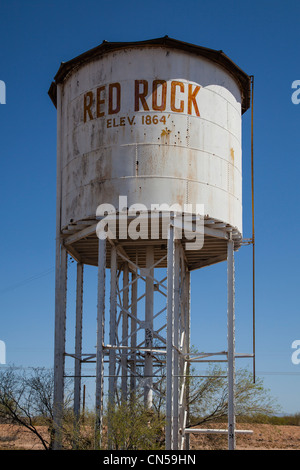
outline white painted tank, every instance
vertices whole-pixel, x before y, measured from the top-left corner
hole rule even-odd
[[[57,86],[61,87],[61,118],[59,122],[61,134],[60,158],[61,164],[61,229],[73,222],[95,216],[97,207],[104,202],[118,207],[119,195],[127,195],[129,206],[135,203],[142,203],[150,209],[151,204],[204,204],[204,211],[210,218],[225,222],[242,234],[242,171],[241,148],[241,115],[249,106],[250,77],[243,72],[226,56],[221,52],[187,44],[166,37],[160,39],[134,43],[106,43],[66,63],[62,64],[49,91],[50,96],[55,103]]]

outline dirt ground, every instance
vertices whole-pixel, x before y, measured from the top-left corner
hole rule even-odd
[[[285,426],[265,424],[237,424],[237,429],[253,430],[253,434],[238,434],[236,438],[236,448],[239,450],[300,450],[300,426]],[[42,450],[43,448],[38,438],[34,436],[32,432],[23,429],[16,426],[2,424],[0,427],[0,450]],[[215,435],[191,434],[190,439],[190,450],[215,450],[227,448],[227,435]],[[46,438],[47,432],[46,428],[38,427],[39,430]],[[226,426],[219,424],[210,427],[219,428],[223,428]]]
[[[275,425],[267,424],[244,424],[237,424],[235,429],[246,430],[252,430],[253,434],[236,434],[236,450],[300,450],[300,426]],[[191,434],[190,441],[190,449],[196,450],[197,449],[212,450],[227,449],[227,435],[217,435],[209,434],[205,435],[201,434]],[[227,425],[219,424],[207,427],[226,429]]]
[[[32,432],[22,427],[16,425],[0,424],[0,450],[38,450],[45,449],[41,443],[40,439],[35,436]],[[39,432],[43,435],[43,437],[47,438],[47,427],[37,427]]]

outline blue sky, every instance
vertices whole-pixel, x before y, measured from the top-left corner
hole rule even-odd
[[[7,362],[20,366],[53,366],[56,164],[56,111],[46,92],[62,60],[66,61],[99,44],[105,39],[109,41],[136,41],[164,36],[223,51],[247,73],[255,76],[254,144],[255,160],[256,290],[257,372],[286,413],[300,412],[299,384],[300,365],[291,364],[292,342],[300,338],[299,283],[299,237],[300,107],[291,103],[292,81],[300,79],[299,60],[299,23],[300,5],[298,1],[200,1],[155,1],[148,2],[94,1],[44,1],[0,0],[0,80],[5,81],[7,89],[6,105],[0,105],[1,205],[0,339],[6,342]],[[204,350],[223,349],[226,345],[226,263],[192,273],[192,343]],[[243,247],[236,256],[236,352],[251,352],[251,247]],[[250,111],[243,116],[243,169],[244,237],[251,237],[250,146]],[[84,331],[89,346],[94,344],[95,330],[96,300],[94,271],[86,269],[86,309]],[[69,292],[68,324],[70,348],[73,340],[72,286]],[[70,268],[70,285],[74,279],[74,263]],[[239,360],[238,367],[247,364]]]

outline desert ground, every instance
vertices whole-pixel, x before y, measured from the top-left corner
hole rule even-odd
[[[277,425],[265,424],[237,424],[237,429],[243,429],[252,430],[254,434],[248,435],[238,434],[236,438],[236,446],[237,450],[300,450],[300,426]],[[44,450],[38,438],[33,435],[33,433],[17,426],[13,425],[2,424],[0,427],[0,450]],[[215,435],[191,434],[190,439],[190,450],[219,450],[227,448],[227,435]],[[46,437],[48,429],[40,427],[39,429]],[[213,427],[225,427],[220,424]]]
[[[253,430],[253,434],[236,434],[236,450],[300,450],[300,426],[279,425],[265,424],[246,424],[237,424],[236,429]],[[214,435],[192,434],[190,438],[190,449],[193,450],[227,449],[227,435]],[[209,427],[218,428],[226,428],[226,425],[218,425],[211,426]]]

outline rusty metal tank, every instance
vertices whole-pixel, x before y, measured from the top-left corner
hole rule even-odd
[[[72,224],[95,217],[97,206],[108,202],[118,208],[120,195],[127,196],[128,206],[140,202],[150,209],[152,204],[204,204],[205,217],[231,226],[241,237],[242,231],[242,166],[241,143],[241,116],[248,109],[250,100],[250,78],[221,51],[216,51],[165,37],[153,40],[130,43],[105,43],[61,65],[49,90],[50,96],[58,110],[58,130],[59,134],[58,151],[61,193],[60,220],[60,230],[67,229]]]

